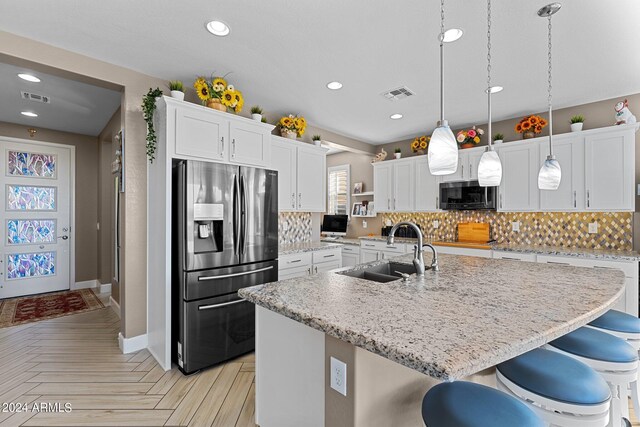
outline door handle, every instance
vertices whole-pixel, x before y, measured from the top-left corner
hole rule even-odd
[[[298,196],[298,208],[301,208],[301,193],[299,193]]]
[[[199,306],[198,308],[199,312],[201,310],[206,310],[210,309],[223,307],[233,305],[244,302],[247,300],[243,299],[233,301],[224,303],[209,305]]]
[[[318,268],[319,267],[315,266],[315,271],[316,275],[318,272]]]
[[[470,164],[469,167],[469,178],[471,178],[473,174],[472,169],[472,164]]]
[[[575,191],[573,191],[573,200],[574,208],[578,207],[577,206],[577,192]]]
[[[248,219],[247,210],[246,189],[245,180],[244,176],[240,176],[240,181],[241,207],[241,244],[240,246],[241,250],[241,254],[245,254],[246,239],[247,223]]]
[[[233,178],[234,182],[233,187],[233,228],[234,238],[233,242],[234,246],[234,253],[239,256],[240,232],[239,228],[240,226],[239,185],[238,178],[234,173]]]
[[[590,207],[590,193],[588,189],[587,192],[587,207]]]
[[[393,203],[393,209],[396,210],[396,199],[394,196]]]
[[[222,136],[221,139],[221,148],[220,157],[224,157],[224,136]]]
[[[310,275],[313,273],[311,272],[312,270],[310,266],[307,270],[308,271],[308,275]]]
[[[235,158],[235,138],[233,138],[232,141],[232,158]]]
[[[390,198],[388,198],[388,210],[390,210],[391,209],[390,204]]]
[[[503,206],[503,198],[501,193],[500,195],[500,207],[502,210]]]
[[[66,235],[62,235],[64,236],[59,236],[58,238],[63,240],[67,240],[70,238]]]
[[[254,270],[244,272],[213,276],[202,276],[198,277],[197,281],[208,281],[236,277],[259,273],[273,269],[273,265],[268,267],[266,267]]]
[[[461,175],[464,180],[464,165],[461,165]]]
[[[436,209],[439,209],[439,196],[436,196]]]
[[[293,208],[295,208],[295,193],[292,193],[291,198],[292,209]]]

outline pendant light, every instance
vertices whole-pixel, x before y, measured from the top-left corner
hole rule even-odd
[[[441,31],[439,36],[440,50],[440,119],[431,137],[428,152],[428,162],[430,171],[432,175],[448,175],[456,172],[458,164],[458,148],[456,139],[447,122],[444,118],[444,83],[443,46],[445,42],[455,41],[463,34],[459,29],[455,36],[450,39],[445,38],[444,23],[444,0],[441,0],[441,8],[440,12],[441,24]]]
[[[552,102],[552,17],[561,7],[561,3],[551,3],[541,8],[537,13],[539,17],[548,18],[548,99],[549,121],[549,154],[546,159],[539,172],[538,179],[538,188],[541,190],[557,190],[561,181],[561,168],[559,163],[553,154],[553,147],[552,139],[553,135]]]
[[[500,159],[492,144],[492,119],[491,98],[492,94],[501,90],[499,86],[491,87],[491,0],[487,0],[487,87],[486,91],[488,99],[488,147],[481,157],[478,167],[478,177],[479,185],[483,187],[499,186],[502,178],[502,167]]]

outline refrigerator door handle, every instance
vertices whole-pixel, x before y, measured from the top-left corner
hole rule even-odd
[[[247,222],[248,217],[247,212],[246,187],[246,183],[245,179],[242,174],[240,178],[241,212],[241,225],[240,223],[241,231],[240,249],[239,251],[241,255],[245,253],[246,240]]]
[[[241,303],[247,301],[244,299],[240,299],[233,301],[224,303],[208,305],[201,306],[197,306],[199,311],[222,307],[236,304]]]
[[[240,237],[239,226],[240,218],[239,195],[239,184],[237,175],[233,174],[233,179],[233,236],[234,252],[237,256],[239,253],[239,241]]]
[[[222,279],[230,278],[248,275],[266,271],[270,270],[274,268],[273,266],[270,266],[262,268],[244,272],[213,276],[202,276],[198,277],[197,281],[206,281]]]

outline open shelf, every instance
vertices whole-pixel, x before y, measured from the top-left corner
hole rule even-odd
[[[366,191],[368,192],[357,193],[353,193],[352,195],[353,197],[368,196],[373,196],[374,194],[374,192],[372,191]]]

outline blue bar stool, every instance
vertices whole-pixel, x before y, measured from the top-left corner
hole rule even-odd
[[[589,323],[587,326],[598,329],[618,337],[624,339],[637,350],[640,350],[640,320],[638,317],[622,312],[615,310],[610,310],[603,315]]]
[[[594,370],[584,363],[559,353],[544,349],[536,349],[497,365],[496,376],[498,389],[506,392],[518,398],[522,401],[549,425],[572,427],[605,427],[609,422],[611,394],[610,389],[604,379]]]
[[[424,397],[422,407],[422,417],[427,427],[544,427],[545,423],[530,409],[526,405],[510,395],[489,387],[475,383],[463,381],[441,383],[430,389]]]
[[[634,397],[634,402],[637,406],[637,393],[633,393],[638,387],[638,351],[624,340],[615,336],[593,328],[583,327],[549,343],[547,349],[569,356],[586,364],[597,371],[608,383],[612,393],[611,412],[611,426],[618,427],[623,425],[623,418],[629,419],[628,401],[630,388]]]

